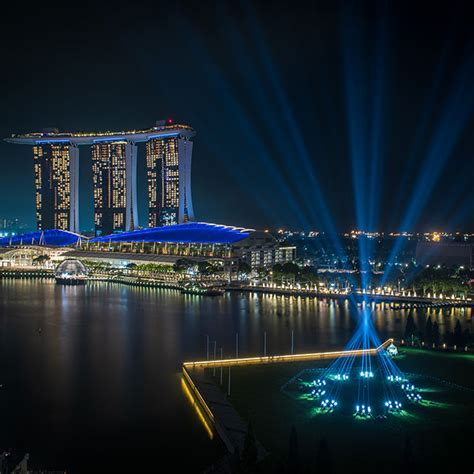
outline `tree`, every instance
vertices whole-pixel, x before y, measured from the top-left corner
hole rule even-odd
[[[289,442],[289,451],[287,461],[287,467],[286,472],[289,474],[299,474],[300,470],[299,463],[299,452],[298,445],[297,434],[294,424],[291,430]]]
[[[466,328],[463,333],[463,339],[464,337],[463,344],[466,345],[470,344],[471,340],[471,335],[469,329],[470,328]]]
[[[317,270],[315,267],[311,266],[305,266],[301,269],[300,276],[302,281],[313,283],[317,283],[319,279],[318,277]]]
[[[269,270],[263,267],[259,267],[257,270],[257,274],[259,279],[262,280],[267,278],[269,274]]]
[[[192,268],[196,266],[195,262],[189,259],[183,259],[178,259],[173,266],[174,271],[179,272],[185,272],[190,268]]]
[[[282,273],[286,274],[287,275],[297,275],[299,272],[299,268],[297,264],[289,262],[282,264]]]
[[[408,314],[405,331],[405,336],[404,334],[405,339],[409,339],[414,337],[416,333],[417,328],[416,327],[412,313],[411,312]]]
[[[250,274],[252,270],[251,266],[247,263],[243,261],[239,260],[238,267],[238,272],[241,273],[246,274]]]
[[[255,438],[251,422],[249,422],[243,448],[241,455],[241,466],[243,471],[247,473],[251,473],[256,472],[258,457],[258,452]]]
[[[229,465],[231,474],[232,473],[239,474],[242,472],[241,465],[241,460],[239,450],[236,446],[234,452],[230,455],[229,460]]]
[[[425,330],[424,337],[426,343],[428,344],[432,344],[433,338],[433,326],[431,316],[428,316],[425,326]]]
[[[197,269],[200,274],[207,274],[211,272],[212,266],[209,262],[205,261],[199,261],[197,265]]]
[[[432,333],[432,341],[436,346],[439,345],[440,341],[440,338],[439,325],[437,321],[436,320],[433,324]]]
[[[35,257],[33,260],[34,263],[39,265],[43,265],[45,262],[50,260],[50,257],[47,255],[42,255]]]
[[[283,265],[279,263],[277,263],[273,265],[272,270],[274,274],[277,273],[283,273]]]
[[[455,339],[454,332],[449,331],[445,331],[444,336],[444,343],[449,346],[454,345],[455,343]]]
[[[405,447],[404,447],[402,471],[405,474],[415,474],[415,463],[412,449],[411,440],[408,436],[405,441]]]
[[[333,472],[332,468],[331,457],[331,453],[326,438],[322,437],[319,443],[316,458],[316,467],[315,472],[318,473],[330,474]]]
[[[464,334],[462,329],[460,320],[458,319],[457,319],[454,331],[454,342],[458,347],[464,345]]]

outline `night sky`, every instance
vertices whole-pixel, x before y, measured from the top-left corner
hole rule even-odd
[[[61,131],[146,129],[158,120],[170,117],[195,128],[192,180],[195,213],[197,220],[262,228],[324,229],[332,225],[340,231],[362,226],[371,230],[474,230],[473,154],[474,150],[474,19],[468,2],[380,2],[256,2],[156,1],[149,5],[132,2],[103,5],[79,2],[41,3],[27,7],[18,1],[3,11],[0,30],[2,69],[0,137],[57,126]],[[16,217],[34,226],[34,185],[31,147],[0,143],[0,217]],[[81,229],[92,228],[92,186],[90,149],[81,147]],[[146,224],[146,192],[144,146],[139,147],[140,224]]]

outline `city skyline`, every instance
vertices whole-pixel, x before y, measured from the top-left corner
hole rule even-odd
[[[189,140],[195,133],[172,136],[159,139],[149,133],[162,127],[193,128],[173,123],[172,118],[155,122],[157,127],[147,130],[136,130],[129,132],[62,132],[55,128],[44,129],[40,132],[30,132],[22,134],[13,134],[4,140],[11,143],[31,145],[33,150],[33,167],[35,183],[36,225],[39,230],[58,228],[79,232],[88,232],[93,228],[95,235],[104,235],[141,228],[182,223],[194,219],[191,189],[191,162],[193,143]],[[83,193],[79,189],[79,165],[89,158],[79,159],[78,145],[89,145],[92,165],[92,178],[93,226],[79,227],[79,195]],[[146,219],[139,220],[137,189],[137,145],[145,141],[145,158],[147,193],[147,204],[144,214]],[[381,231],[376,227],[354,230],[349,232],[390,234],[423,233],[460,233],[469,234],[470,230],[450,227],[448,231],[445,227],[402,230],[385,229]],[[45,164],[45,170],[50,174],[51,190],[42,197],[42,186],[41,163]],[[45,212],[41,210],[42,200],[58,201],[63,210],[56,212]],[[60,168],[71,169],[71,175],[61,185],[58,176],[65,171]],[[324,229],[291,229],[285,228],[295,232],[325,232]],[[339,229],[338,233],[346,234],[350,229]],[[7,219],[19,219],[12,213]],[[283,226],[274,226],[274,232]],[[86,213],[91,208],[86,204]],[[179,174],[183,178],[180,186]],[[110,202],[104,207],[105,199]],[[90,163],[82,163],[82,168]]]
[[[0,473],[92,473],[176,472],[180,473],[285,474],[464,472],[472,471],[470,443],[474,435],[473,327],[474,303],[474,2],[452,0],[449,4],[412,0],[237,0],[159,0],[151,3],[57,2],[4,4],[0,34],[2,73],[0,131],[0,354],[2,363],[0,393],[4,408],[0,433]]]
[[[111,25],[128,21],[121,10],[106,11],[101,7],[84,15],[74,15],[76,21],[66,27],[59,19],[69,15],[67,7],[38,9],[35,22],[16,14],[2,32],[3,57],[9,66],[1,99],[6,111],[0,123],[1,138],[17,131],[39,130],[52,125],[64,130],[126,129],[167,116],[191,125],[200,132],[195,142],[193,173],[194,213],[199,220],[255,227],[329,229],[324,214],[329,214],[337,230],[361,227],[382,230],[474,230],[472,188],[469,180],[473,150],[470,77],[473,69],[470,45],[469,9],[461,4],[447,12],[437,6],[404,8],[402,4],[386,2],[347,4],[291,8],[277,1],[268,16],[263,1],[237,6],[204,4],[197,10],[190,1],[167,5],[153,21],[140,10],[135,17],[137,29],[116,44],[111,40],[116,32]],[[35,199],[29,151],[0,143],[0,155],[5,166],[0,177],[4,198],[0,204],[0,214],[33,223],[34,213],[28,203]],[[57,17],[58,29],[54,39],[42,37],[41,50],[56,51],[44,69],[37,50],[38,24]],[[143,147],[139,145],[138,182],[138,212],[146,224],[147,200]],[[356,215],[371,201],[374,225],[360,221]],[[90,202],[92,184],[81,188],[80,209]],[[93,210],[80,216],[81,228],[93,228]],[[80,167],[80,183],[91,182],[91,169]],[[79,52],[66,68],[59,59],[73,50]],[[90,24],[101,24],[104,17],[111,18],[105,27],[90,30]],[[34,68],[41,68],[43,73],[28,81]],[[25,190],[22,201],[13,197],[17,189]],[[343,28],[348,18],[355,18],[351,28]]]

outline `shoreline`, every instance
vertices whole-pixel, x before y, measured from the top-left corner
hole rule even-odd
[[[399,308],[395,307],[390,309],[416,309],[418,304],[422,307],[457,308],[467,308],[474,307],[474,301],[468,300],[458,300],[435,298],[393,295],[368,294],[357,291],[348,293],[333,293],[311,290],[246,286],[239,286],[227,285],[225,288],[226,292],[238,292],[268,294],[287,297],[325,298],[342,300],[352,298],[359,304],[366,302],[403,304],[407,306]],[[117,276],[113,277],[100,276],[87,278],[86,283],[95,282],[121,283],[131,286],[162,288],[181,290],[183,287],[179,283],[157,280],[152,277],[139,277]],[[6,271],[0,270],[0,279],[55,278],[54,270],[13,270]]]

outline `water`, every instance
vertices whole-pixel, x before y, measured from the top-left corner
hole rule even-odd
[[[66,468],[72,473],[93,472],[139,472],[140,468],[172,462],[175,470],[185,469],[197,473],[225,452],[218,439],[210,440],[183,391],[180,381],[180,362],[206,358],[206,334],[210,337],[211,357],[216,339],[218,355],[222,346],[225,356],[235,356],[235,334],[239,332],[239,356],[261,354],[263,350],[263,332],[267,331],[267,353],[289,353],[291,345],[291,331],[294,331],[295,352],[340,348],[348,341],[354,327],[348,302],[233,293],[216,298],[181,295],[178,291],[138,288],[109,284],[81,286],[60,286],[51,281],[0,280],[0,384],[0,404],[2,416],[0,426],[0,448],[13,448],[30,453],[31,467]],[[391,336],[401,337],[405,326],[405,312],[394,312],[384,305],[376,307],[374,321],[382,339]],[[457,316],[470,328],[471,310],[430,311],[439,322],[441,331],[453,329]],[[427,315],[425,310],[414,317],[422,328]]]

